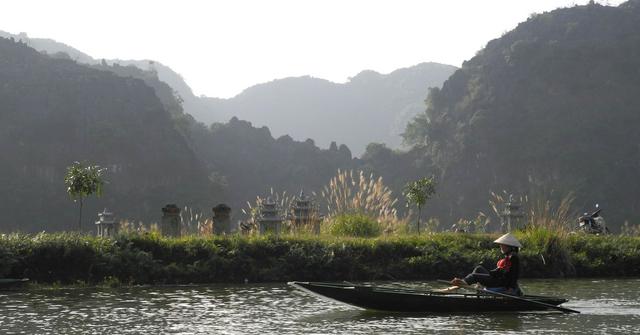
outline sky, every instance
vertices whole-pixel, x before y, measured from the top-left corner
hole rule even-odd
[[[97,59],[151,59],[163,63],[182,75],[196,95],[226,98],[234,96],[247,87],[285,77],[308,75],[343,83],[364,69],[387,73],[396,69],[430,61],[459,66],[492,40],[511,30],[534,13],[540,13],[562,7],[585,4],[589,0],[437,0],[363,0],[246,0],[210,1],[115,0],[107,1],[80,0],[36,1],[2,1],[0,13],[0,29],[14,34],[25,32],[29,37],[50,38],[69,45]],[[623,0],[600,0],[602,4],[619,5]]]

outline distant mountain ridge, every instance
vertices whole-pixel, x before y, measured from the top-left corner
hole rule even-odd
[[[307,76],[278,79],[249,87],[235,97],[227,99],[214,98],[194,95],[191,89],[181,76],[165,65],[149,60],[105,60],[107,64],[133,65],[144,70],[157,71],[158,78],[171,86],[181,96],[184,111],[203,123],[226,122],[234,116],[249,121],[257,127],[267,126],[275,137],[288,135],[297,140],[313,139],[317,145],[327,148],[332,141],[346,144],[356,156],[361,155],[370,142],[384,143],[391,148],[401,148],[401,135],[407,123],[416,115],[424,110],[424,99],[429,87],[439,87],[457,68],[453,66],[436,63],[423,63],[384,74],[369,70],[362,71],[343,84]],[[72,59],[85,64],[99,64],[99,61],[72,47],[49,39],[29,38],[24,32],[16,35],[0,31],[0,36],[22,40],[35,49],[52,54],[64,52]]]
[[[333,141],[347,144],[356,157],[361,155],[370,142],[384,143],[393,148],[400,148],[402,139],[400,135],[409,120],[424,110],[424,98],[429,87],[439,87],[457,69],[452,66],[435,63],[423,63],[411,67],[397,70],[387,74],[380,74],[374,71],[363,71],[343,84],[334,83],[326,80],[307,76],[286,78],[252,86],[233,98],[208,100],[212,114],[195,116],[200,119],[210,118],[213,114],[224,119],[235,116],[252,122],[258,126],[267,126],[275,136],[289,135],[296,139],[312,138],[320,147],[327,147]]]

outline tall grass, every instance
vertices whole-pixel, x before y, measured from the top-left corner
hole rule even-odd
[[[489,225],[491,222],[490,218],[485,214],[483,212],[479,212],[475,219],[460,219],[451,227],[451,231],[455,232],[478,233],[486,233]]]
[[[181,219],[181,235],[190,235],[207,234],[210,230],[212,233],[213,227],[213,223],[211,218],[212,214],[207,216],[199,209],[194,208],[185,206],[180,213]]]
[[[527,229],[543,229],[555,232],[564,237],[569,233],[574,230],[574,223],[578,214],[571,207],[575,199],[574,194],[570,193],[561,198],[557,206],[554,206],[548,198],[544,197],[537,197],[532,201],[527,203]]]
[[[180,211],[181,228],[181,236],[198,235],[204,236],[213,234],[213,221],[211,217],[207,217],[201,210],[186,206]],[[160,230],[157,222],[145,223],[138,221],[124,219],[118,222],[117,230],[122,233],[159,233]]]
[[[640,224],[634,224],[636,225],[631,224],[627,221],[626,220],[621,228],[621,235],[626,236],[640,236]]]
[[[397,210],[394,208],[398,201],[393,195],[391,190],[384,183],[382,177],[374,178],[373,174],[365,175],[363,171],[344,171],[338,170],[338,174],[330,180],[329,184],[325,186],[321,194],[326,202],[328,215],[330,217],[348,214],[362,214],[374,219],[381,223],[388,224],[393,223],[397,221]]]
[[[556,205],[551,199],[556,198],[551,194],[544,194],[539,192],[529,196],[521,196],[516,199],[522,206],[524,217],[523,219],[524,223],[522,228],[525,230],[536,230],[541,229],[555,232],[564,236],[574,230],[574,222],[577,216],[577,212],[572,209],[572,205],[575,199],[573,193],[569,193],[562,197]],[[495,215],[499,217],[502,215],[502,210],[507,202],[509,197],[507,191],[500,193],[496,193],[492,192],[489,203]]]
[[[330,180],[321,193],[327,207],[327,221],[330,226],[329,231],[335,234],[340,231],[351,234],[367,225],[369,231],[376,232],[376,236],[382,233],[389,235],[398,231],[403,221],[399,220],[395,206],[398,201],[393,195],[392,191],[384,184],[382,177],[375,178],[372,174],[367,175],[362,171],[344,171],[338,170],[337,175]]]

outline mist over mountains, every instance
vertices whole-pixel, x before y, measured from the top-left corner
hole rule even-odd
[[[227,122],[233,117],[249,121],[257,127],[267,126],[275,137],[286,135],[301,141],[311,138],[321,147],[328,148],[332,141],[346,144],[355,155],[360,156],[370,142],[383,143],[392,148],[400,148],[402,143],[401,135],[408,121],[424,110],[424,98],[429,88],[438,87],[458,68],[453,66],[436,63],[423,63],[384,74],[369,70],[363,71],[351,78],[347,83],[341,84],[307,76],[278,79],[250,87],[233,98],[224,99],[194,95],[192,90],[180,75],[167,66],[150,60],[117,60],[104,60],[108,65],[117,64],[124,66],[132,65],[144,70],[152,70],[158,73],[158,78],[173,88],[181,98],[184,111],[206,125],[216,122]],[[97,60],[70,46],[48,39],[30,38],[24,33],[16,35],[0,31],[0,36],[22,40],[35,49],[51,55],[66,53],[72,59],[84,64],[99,64],[102,60]]]
[[[275,136],[288,135],[300,141],[311,137],[320,147],[328,147],[332,141],[346,144],[356,156],[360,156],[370,142],[383,143],[392,148],[401,148],[401,135],[408,121],[424,109],[424,98],[429,87],[438,87],[455,71],[456,67],[435,63],[423,63],[411,67],[397,70],[385,75],[372,71],[362,71],[343,85],[321,79],[309,77],[300,77],[280,79],[251,87],[231,99],[209,99],[210,113],[193,115],[199,120],[214,121],[213,116],[221,116],[224,121],[233,116],[250,121],[259,126],[267,126]]]

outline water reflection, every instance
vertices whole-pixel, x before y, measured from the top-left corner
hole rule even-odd
[[[392,333],[397,334],[465,334],[472,333],[491,334],[542,333],[547,332],[579,334],[588,329],[611,334],[626,334],[634,332],[640,324],[640,280],[544,280],[522,281],[528,293],[558,295],[572,299],[565,307],[581,310],[583,314],[539,313],[429,314],[385,313],[367,311],[305,295],[284,284],[256,285],[227,285],[123,288],[119,289],[87,289],[4,292],[0,293],[0,334],[167,334],[346,334]],[[400,282],[394,284],[429,289],[430,283]]]

